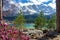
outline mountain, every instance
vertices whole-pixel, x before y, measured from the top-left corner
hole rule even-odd
[[[35,14],[33,15],[40,14],[38,13],[42,10],[43,11],[45,15],[49,15],[55,13],[57,11],[48,5],[43,3],[42,3],[38,5],[34,4],[33,5],[29,5],[27,7],[27,5],[21,6],[25,3],[23,1],[25,0],[21,1],[23,4],[19,6],[19,4],[17,3],[13,3],[11,0],[7,1],[9,0],[4,0],[3,3],[3,16],[9,16],[9,17],[13,16],[17,16],[19,11],[19,10],[23,10],[22,11],[24,15],[31,15]],[[29,2],[31,2],[31,1],[26,1],[28,5],[28,3]],[[10,1],[11,1],[11,2],[10,3]],[[17,2],[18,2],[18,1],[17,0]],[[33,3],[34,2],[32,2],[32,3]]]
[[[38,14],[41,10],[46,14],[44,15],[48,14],[46,15],[51,14],[52,14],[56,12],[55,9],[51,8],[50,6],[46,6],[43,4],[39,5],[33,5],[25,6],[21,7],[23,11],[24,14],[26,15],[27,14],[29,15],[34,14]]]
[[[25,22],[30,23],[34,23],[35,19],[39,16],[35,14],[31,15],[24,15],[25,19]],[[17,16],[5,17],[4,15],[3,18],[7,21],[14,21]],[[47,19],[48,20],[53,16],[51,15],[45,15],[45,16]]]

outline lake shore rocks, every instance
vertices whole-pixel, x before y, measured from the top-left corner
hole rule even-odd
[[[51,40],[49,39],[53,40],[58,37],[56,36],[60,34],[59,33],[55,31],[51,30],[47,31],[47,32],[43,34],[44,35],[36,40]],[[59,40],[60,40],[60,39],[59,38]]]

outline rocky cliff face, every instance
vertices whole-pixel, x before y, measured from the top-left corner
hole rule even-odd
[[[52,14],[56,12],[56,10],[51,7],[44,2],[40,4],[36,5],[38,4],[34,4],[34,2],[30,1],[26,1],[27,5],[24,4],[24,0],[21,0],[19,4],[18,0],[17,2],[13,2],[12,0],[4,0],[3,3],[3,16],[16,16],[18,14],[19,10],[22,10],[25,16],[26,15],[39,14],[40,11],[42,10],[46,16],[47,15]],[[29,6],[29,3],[33,3],[31,4]]]

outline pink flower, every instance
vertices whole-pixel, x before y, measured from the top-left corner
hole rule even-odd
[[[8,24],[6,23],[3,25],[8,26]]]
[[[15,32],[14,30],[14,34],[18,34],[18,33],[17,29]]]
[[[21,35],[21,39],[24,40],[26,39],[24,35]]]
[[[5,36],[3,35],[1,35],[1,38],[4,40],[5,40]]]
[[[6,31],[9,33],[10,33],[13,31],[11,30]]]
[[[0,31],[1,32],[2,32],[1,28]]]
[[[5,35],[6,40],[9,38],[7,37],[9,36]]]
[[[16,40],[20,38],[23,40],[29,40],[29,37],[27,36],[22,32],[14,27],[15,26],[11,27],[9,26],[9,29],[7,29],[8,26],[5,24],[3,24],[1,29],[0,30],[0,35],[2,40]]]
[[[29,40],[31,38],[28,36],[26,36],[26,40]]]
[[[12,40],[17,40],[14,38],[12,38]]]

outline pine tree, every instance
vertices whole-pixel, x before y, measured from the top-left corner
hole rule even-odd
[[[48,29],[55,29],[56,27],[56,14],[52,15],[52,16],[48,21]]]
[[[16,19],[15,19],[14,23],[20,26],[20,28],[24,27],[25,19],[23,14],[21,10],[20,11],[20,12]]]
[[[39,16],[35,19],[35,28],[39,29],[43,28],[46,24],[46,19],[43,12],[41,11]]]

